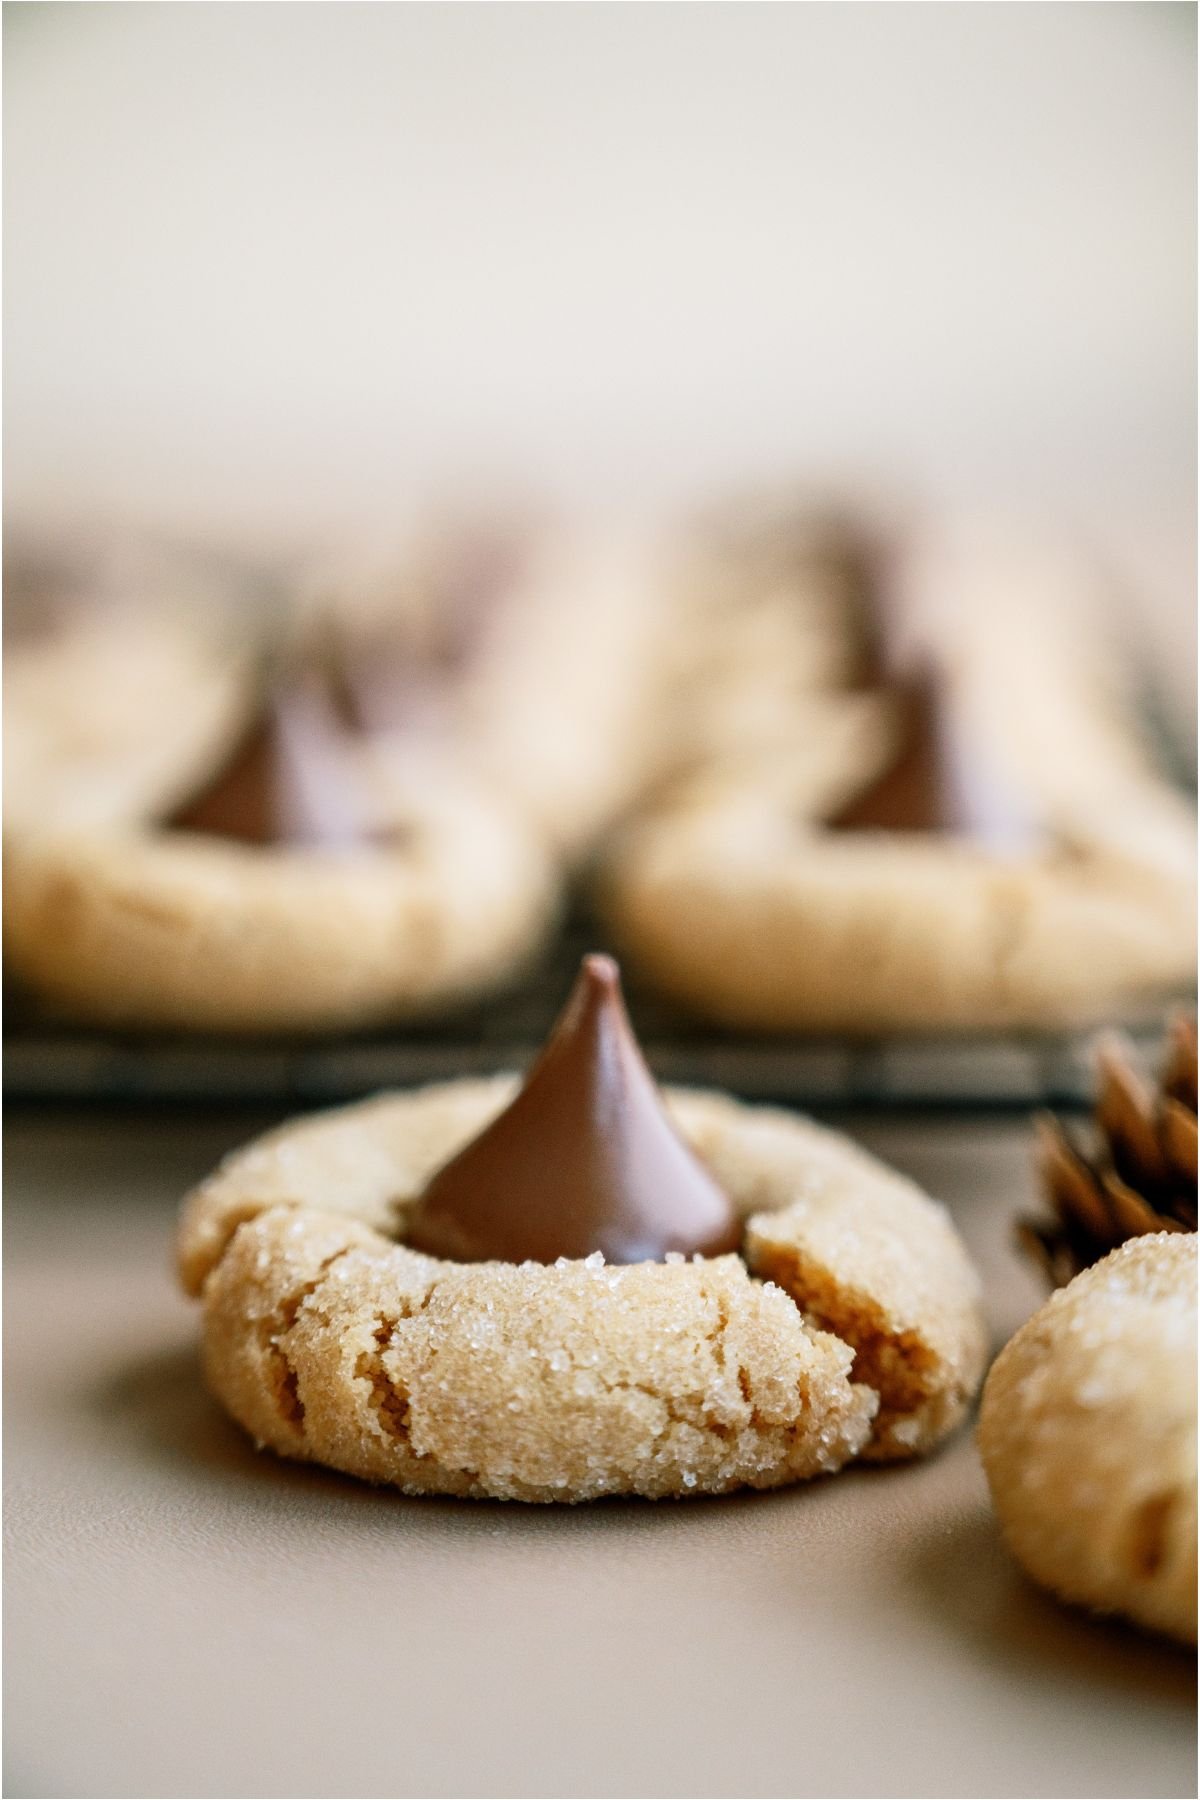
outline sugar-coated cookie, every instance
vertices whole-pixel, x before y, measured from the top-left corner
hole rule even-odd
[[[289,1125],[232,1156],[186,1203],[178,1255],[183,1285],[203,1300],[204,1363],[215,1393],[260,1444],[407,1490],[534,1500],[582,1500],[606,1494],[676,1495],[778,1485],[839,1467],[854,1457],[901,1458],[929,1449],[961,1418],[981,1375],[984,1345],[975,1274],[943,1210],[908,1182],[835,1134],[784,1113],[746,1107],[719,1095],[671,1090],[665,1098],[677,1132],[724,1189],[744,1227],[740,1254],[612,1264],[598,1255],[555,1262],[448,1261],[404,1246],[425,1183],[508,1107],[518,1084],[506,1076],[391,1095]]]
[[[1105,1613],[1116,1613],[1191,1643],[1197,1635],[1197,1508],[1196,1235],[1163,1233],[1134,1238],[1058,1290],[999,1354],[984,1387],[977,1439],[1005,1539],[1030,1576],[1063,1598]]]

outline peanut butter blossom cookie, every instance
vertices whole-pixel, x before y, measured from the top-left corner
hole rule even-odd
[[[720,1094],[656,1089],[625,1017],[615,964],[588,956],[567,1007],[527,1079],[464,1080],[397,1094],[291,1124],[235,1154],[187,1200],[178,1241],[182,1283],[202,1301],[204,1361],[213,1391],[260,1445],[412,1492],[564,1502],[622,1493],[654,1497],[776,1486],[837,1469],[855,1458],[901,1459],[928,1451],[960,1421],[981,1376],[984,1346],[975,1273],[942,1207],[839,1136],[786,1113],[743,1106]]]
[[[737,735],[714,731],[695,766],[618,837],[600,872],[601,900],[618,941],[647,977],[701,1014],[736,1028],[845,1031],[1071,1025],[1155,1006],[1195,976],[1195,832],[1191,806],[1160,777],[1134,729],[1118,656],[1103,643],[1093,585],[1068,559],[1003,533],[966,528],[902,550],[850,592],[843,581],[841,618],[816,605],[817,577],[782,582],[771,594],[779,629],[770,638],[779,671],[767,690],[757,667],[743,675],[732,657],[692,693],[696,713],[740,721]],[[860,648],[857,681],[830,679],[813,661],[813,625]],[[766,712],[755,696],[781,688],[789,664],[796,672],[787,708]]]
[[[9,838],[5,903],[6,950],[15,973],[76,1015],[131,1026],[255,1032],[355,1027],[429,1011],[501,982],[537,948],[555,915],[559,881],[552,857],[533,827],[463,768],[423,726],[423,702],[448,676],[393,634],[380,643],[318,633],[276,654],[257,675],[243,661],[201,683],[190,662],[174,681],[152,634],[141,648],[104,621],[38,665],[13,670],[20,705],[8,728],[22,796]],[[84,774],[67,725],[51,733],[46,721],[76,718],[75,692],[102,683],[106,703],[84,712],[100,741]],[[118,642],[128,658],[119,690],[113,688],[112,656]]]
[[[672,632],[661,552],[648,537],[595,530],[467,528],[418,538],[382,564],[340,563],[296,578],[285,619],[253,616],[270,656],[229,655],[142,622],[143,642],[109,608],[93,627],[10,665],[7,733],[9,832],[5,929],[11,966],[30,985],[71,1013],[122,1026],[251,1032],[353,1029],[436,1012],[517,978],[556,920],[564,872],[654,775],[668,733],[661,699]]]
[[[103,829],[133,816],[169,810],[189,787],[203,781],[241,726],[248,684],[247,660],[179,614],[106,601],[90,605],[71,594],[56,607],[42,597],[10,604],[6,571],[4,654],[4,804],[6,844],[12,845],[51,826],[79,830]]]

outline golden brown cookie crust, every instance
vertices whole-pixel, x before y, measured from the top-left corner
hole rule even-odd
[[[1004,1534],[1015,1556],[1034,1579],[1068,1601],[1116,1614],[1189,1642],[1196,1638],[1197,1564],[1196,1417],[1196,1234],[1160,1233],[1133,1239],[1056,1292],[1000,1353],[984,1385],[978,1444]]]
[[[341,1030],[424,1016],[518,978],[558,916],[562,861],[582,856],[611,816],[627,806],[661,756],[663,666],[670,630],[664,551],[636,534],[550,530],[535,535],[518,587],[487,630],[488,652],[457,681],[437,730],[381,735],[346,755],[353,760],[373,823],[399,825],[404,842],[349,854],[240,843],[163,830],[158,825],[219,766],[253,715],[257,687],[246,665],[169,623],[129,621],[109,611],[47,649],[23,650],[10,662],[7,779],[12,797],[5,905],[6,948],[16,975],[79,1017],[132,1028],[252,1032]],[[375,606],[378,621],[406,604],[403,559],[364,596],[362,570],[324,573],[311,603]]]
[[[6,786],[5,949],[12,972],[76,1016],[118,1026],[235,1032],[335,1030],[412,1017],[478,994],[517,974],[548,932],[558,909],[558,876],[547,848],[493,794],[432,751],[400,759],[387,747],[365,747],[355,761],[365,803],[385,838],[350,853],[245,844],[159,825],[227,756],[253,716],[257,688],[246,659],[168,620],[106,611],[54,638],[16,649],[6,667]]]
[[[1002,1029],[1020,1025],[1075,1026],[1160,1002],[1187,981],[1193,962],[1194,891],[1187,865],[1163,871],[1097,846],[1064,846],[1033,857],[1008,860],[968,844],[877,834],[833,836],[766,813],[755,795],[691,815],[645,823],[629,832],[610,863],[601,894],[606,915],[629,963],[693,1011],[734,1028],[775,1030]]]
[[[416,1015],[491,987],[518,970],[539,945],[557,912],[557,878],[544,849],[482,796],[429,781],[406,813],[406,831],[397,845],[344,852],[250,846],[195,834],[129,827],[89,833],[44,833],[13,846],[6,871],[6,948],[13,968],[38,990],[80,1016],[115,1024],[246,1033],[347,1028]]]
[[[6,842],[49,828],[95,828],[170,809],[225,755],[242,727],[254,696],[247,662],[217,636],[190,629],[174,615],[105,607],[94,616],[85,614],[47,636],[6,646],[4,664],[4,798]]]
[[[726,1026],[773,1030],[1003,1029],[1014,1026],[1072,1026],[1156,1006],[1195,974],[1195,834],[1193,808],[1159,776],[1112,673],[1122,659],[1106,647],[1088,577],[1056,556],[1001,534],[965,531],[912,556],[907,580],[924,596],[948,686],[957,694],[988,781],[1017,803],[1031,829],[1030,841],[1000,850],[950,834],[828,830],[822,824],[886,765],[897,722],[885,700],[814,685],[810,658],[780,631],[778,687],[791,661],[803,681],[785,709],[755,708],[764,673],[742,680],[735,661],[692,701],[699,711],[739,719],[737,733],[715,733],[707,756],[689,777],[614,840],[598,878],[603,912],[628,963],[693,1010]],[[803,596],[784,591],[779,605],[803,608]]]
[[[291,1125],[234,1155],[187,1200],[178,1241],[182,1282],[203,1299],[205,1363],[214,1391],[261,1444],[412,1491],[576,1501],[614,1492],[657,1496],[777,1485],[838,1468],[853,1457],[900,1458],[931,1448],[960,1418],[982,1373],[983,1341],[974,1272],[941,1207],[839,1137],[802,1120],[704,1093],[670,1092],[666,1098],[683,1134],[712,1165],[747,1221],[745,1256],[607,1268],[598,1259],[554,1265],[452,1264],[415,1254],[401,1243],[405,1208],[430,1173],[508,1101],[513,1079],[456,1082],[372,1101]]]

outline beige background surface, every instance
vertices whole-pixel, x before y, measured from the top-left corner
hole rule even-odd
[[[761,479],[836,487],[910,508],[958,501],[1030,511],[1094,544],[1111,565],[1141,652],[1155,656],[1179,732],[1194,744],[1196,173],[1195,7],[1189,4],[912,5],[18,4],[4,7],[5,501],[10,518],[115,515],[265,547],[321,538],[366,520],[394,525],[415,494],[499,486],[578,502],[650,507]]]
[[[8,1125],[6,1367],[8,1793],[12,1795],[1184,1795],[1195,1791],[1191,1658],[1126,1630],[1071,1615],[1025,1585],[998,1544],[969,1432],[925,1466],[851,1473],[793,1492],[678,1504],[612,1504],[566,1511],[407,1500],[255,1454],[201,1390],[194,1360],[195,1318],[166,1273],[174,1204],[181,1191],[257,1120],[19,1116]],[[870,1124],[865,1139],[949,1200],[986,1273],[990,1319],[998,1342],[1031,1309],[1040,1289],[1008,1251],[1009,1215],[1030,1193],[1025,1124],[914,1121]]]
[[[1195,9],[1192,5],[584,5],[13,5],[5,8],[6,496],[12,506],[90,501],[296,531],[369,505],[395,508],[399,487],[483,473],[589,495],[685,492],[756,474],[839,476],[1085,508],[1191,506],[1195,461]]]
[[[761,480],[837,492],[908,515],[957,503],[1028,514],[1093,548],[1128,619],[1130,663],[1151,668],[1185,755],[1195,749],[1196,141],[1195,6],[1168,4],[361,4],[35,4],[4,7],[5,512],[12,522],[125,521],[273,554],[399,524],[420,497],[527,491],[575,505],[655,510]]]

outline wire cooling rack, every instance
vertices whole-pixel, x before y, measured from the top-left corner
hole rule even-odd
[[[20,993],[8,998],[4,1044],[6,1098],[11,1102],[37,1103],[322,1105],[349,1100],[380,1089],[524,1066],[532,1059],[563,1002],[584,951],[605,947],[601,935],[584,919],[576,919],[520,986],[489,1001],[432,1022],[384,1032],[320,1038],[223,1039],[175,1034],[125,1034],[86,1028],[47,1013]],[[649,1064],[662,1080],[719,1087],[746,1098],[821,1110],[893,1107],[967,1109],[1082,1105],[1092,1093],[1091,1034],[988,1034],[851,1040],[828,1037],[755,1036],[701,1026],[631,980],[626,998]],[[1129,1029],[1151,1062],[1157,1057],[1162,1018]]]

